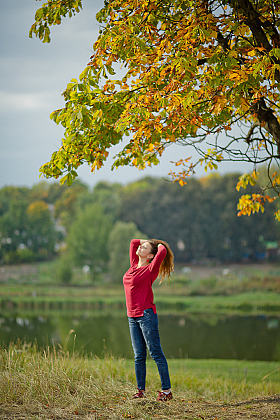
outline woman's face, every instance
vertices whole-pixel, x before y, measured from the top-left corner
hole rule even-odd
[[[137,255],[142,258],[148,260],[152,258],[153,256],[151,252],[151,246],[149,242],[145,242],[142,244],[140,244],[136,252],[136,256]]]

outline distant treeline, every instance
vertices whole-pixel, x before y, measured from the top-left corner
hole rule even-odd
[[[176,261],[184,263],[193,262],[201,263],[207,261],[241,261],[245,259],[256,260],[266,258],[277,258],[277,246],[280,234],[279,223],[274,219],[275,203],[269,205],[264,214],[255,214],[249,217],[237,217],[237,203],[242,193],[235,189],[239,174],[220,176],[218,174],[199,179],[191,178],[184,187],[166,180],[148,177],[124,186],[100,181],[92,191],[84,184],[77,180],[71,187],[54,183],[42,182],[31,188],[5,187],[0,190],[0,260],[2,264],[37,261],[50,259],[64,250],[63,257],[67,266],[70,260],[74,265],[87,266],[89,270],[97,272],[112,272],[124,262],[124,269],[127,264],[127,247],[132,236],[139,235],[149,238],[160,238],[166,240],[174,251]],[[258,191],[259,186],[250,187],[250,192]]]

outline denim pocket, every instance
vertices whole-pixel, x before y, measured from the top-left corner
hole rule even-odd
[[[145,309],[143,312],[143,315],[147,315],[146,314],[149,316],[150,316],[154,313],[152,308],[147,308],[149,309]]]

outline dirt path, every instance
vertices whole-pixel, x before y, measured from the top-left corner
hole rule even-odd
[[[47,407],[40,409],[32,409],[24,408],[19,406],[9,407],[0,406],[0,419],[3,420],[72,420],[94,420],[101,419],[108,420],[135,419],[142,420],[140,419],[183,420],[242,420],[246,419],[263,420],[267,420],[280,419],[280,394],[269,397],[258,398],[250,400],[229,404],[209,403],[203,400],[199,401],[189,401],[179,398],[175,398],[171,401],[167,403],[159,403],[149,399],[134,401],[126,401],[113,407],[103,407],[95,411],[90,411],[82,413],[77,412],[72,413],[67,410],[58,409]]]

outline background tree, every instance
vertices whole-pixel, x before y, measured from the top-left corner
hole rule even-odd
[[[234,187],[238,179],[238,174],[233,174],[222,177],[217,174],[199,180],[191,179],[183,189],[177,184],[168,183],[162,179],[149,178],[130,184],[123,188],[121,195],[122,206],[119,217],[126,222],[134,221],[140,231],[144,232],[149,238],[154,237],[166,240],[170,245],[174,253],[176,261],[185,262],[189,261],[201,263],[205,259],[216,261],[240,261],[245,258],[257,259],[258,255],[266,251],[265,245],[268,241],[279,241],[279,228],[274,219],[275,203],[262,214],[254,214],[251,218],[237,217],[236,210],[239,194]],[[250,192],[254,193],[258,186],[250,186]]]
[[[279,225],[274,219],[273,213],[277,210],[276,202],[272,203],[263,214],[255,214],[250,218],[236,216],[236,207],[240,194],[234,187],[239,178],[239,174],[231,174],[224,176],[214,173],[201,179],[191,178],[183,189],[177,184],[160,179],[147,177],[124,186],[100,182],[91,192],[86,188],[78,189],[71,197],[71,216],[67,220],[71,221],[68,226],[69,233],[75,224],[75,248],[78,256],[74,258],[70,253],[60,254],[57,269],[58,276],[64,283],[71,280],[71,267],[73,262],[78,265],[84,265],[86,260],[90,261],[89,257],[80,256],[90,250],[94,242],[91,228],[95,232],[99,225],[94,223],[95,218],[100,219],[100,227],[108,220],[110,231],[104,234],[101,241],[102,255],[94,257],[96,262],[103,261],[98,270],[108,270],[109,258],[111,262],[111,271],[117,272],[117,255],[121,253],[118,243],[118,234],[122,237],[122,241],[128,244],[122,247],[127,259],[127,249],[131,237],[138,236],[130,226],[131,221],[143,235],[149,238],[155,237],[167,240],[174,252],[176,262],[228,261],[240,261],[247,257],[251,260],[263,258],[268,244],[273,242],[275,247],[279,239]],[[54,209],[66,191],[70,191],[73,187],[49,184],[49,189],[42,183],[30,188],[6,187],[0,190],[0,255],[1,263],[14,263],[34,261],[55,256],[60,245],[63,250],[63,242],[68,239],[56,230],[64,227],[57,224],[62,219],[56,219]],[[258,183],[263,181],[263,171],[260,167],[260,177],[256,185],[247,187],[250,194],[255,194],[260,187]],[[85,216],[88,206],[99,209],[94,213]],[[116,240],[108,239],[117,229]]]
[[[192,178],[184,190],[177,184],[173,184],[160,179],[152,178],[146,178],[143,180],[130,184],[124,188],[121,198],[122,206],[120,216],[125,222],[132,221],[138,225],[136,226],[150,238],[159,238],[167,241],[175,253],[177,260],[188,260],[193,259],[201,245],[202,237],[202,227],[201,218],[203,210],[201,204],[202,195],[201,192],[201,186],[197,180]],[[179,250],[181,243],[181,252]]]
[[[49,258],[53,256],[56,237],[54,223],[49,206],[45,201],[33,201],[35,197],[46,197],[45,185],[39,194],[39,186],[35,195],[33,189],[13,187],[6,187],[0,190],[0,259],[7,263],[26,262]]]
[[[130,242],[132,238],[136,238],[147,239],[146,235],[140,232],[137,228],[136,224],[132,222],[128,223],[119,221],[115,223],[115,224],[109,236],[109,267],[111,275],[114,281],[120,283],[124,274],[128,269],[130,264],[129,259],[129,248]]]
[[[75,219],[76,211],[76,207],[77,197],[83,193],[88,192],[88,186],[84,184],[77,180],[76,180],[72,187],[64,189],[64,190],[60,196],[55,202],[54,213],[55,218],[59,221],[59,224],[63,226],[68,232],[71,225]]]
[[[107,182],[99,182],[94,188],[92,192],[88,191],[80,194],[77,197],[75,206],[76,210],[83,209],[89,204],[93,204],[95,203],[101,205],[105,214],[111,215],[113,221],[117,220],[119,216],[120,206],[120,197],[119,193],[122,188],[120,184],[111,184]]]
[[[64,192],[64,191],[68,189],[68,186],[65,184],[62,185],[57,182],[54,182],[50,184],[49,182],[47,185],[47,196],[45,200],[48,203],[54,205],[62,196]],[[38,185],[40,186],[45,183],[40,182]],[[36,184],[32,189],[36,187]]]
[[[112,228],[112,220],[110,216],[105,214],[101,205],[95,204],[89,204],[84,209],[79,211],[73,224],[71,225],[69,233],[66,239],[67,249],[75,266],[83,267],[85,265],[89,265],[94,279],[97,278],[99,273],[104,273],[106,270],[109,257],[108,246],[108,238]]]
[[[50,186],[46,181],[42,181],[32,186],[32,187],[28,192],[29,201],[32,202],[39,201],[43,201],[47,203],[49,201],[48,199]],[[64,185],[60,186],[62,187],[61,190],[64,190],[65,186]]]
[[[54,251],[55,238],[54,231],[53,221],[50,213],[49,206],[43,201],[35,201],[30,204],[27,209],[27,223],[28,227],[27,232],[27,242],[28,246],[31,250],[39,255],[41,259],[46,259],[52,255]]]
[[[164,150],[174,142],[193,147],[201,156],[196,162],[187,157],[176,163],[183,169],[172,175],[183,185],[187,176],[194,173],[197,164],[203,164],[206,169],[214,169],[223,160],[252,162],[254,170],[258,164],[266,162],[268,170],[274,160],[279,161],[280,139],[279,108],[280,56],[280,0],[152,0],[146,1],[124,0],[105,1],[104,8],[96,15],[100,25],[100,34],[93,47],[94,52],[88,65],[80,76],[80,80],[72,79],[64,93],[66,107],[52,113],[51,118],[66,129],[62,147],[53,154],[50,162],[42,166],[41,171],[47,177],[62,177],[61,182],[66,181],[70,184],[77,175],[76,170],[84,161],[92,165],[92,170],[99,169],[107,158],[109,148],[120,141],[124,135],[134,134],[114,160],[113,167],[130,164],[143,169],[147,165],[157,164]],[[76,0],[55,0],[44,4],[36,13],[30,36],[34,34],[45,42],[50,42],[50,25],[61,23],[61,18],[81,10],[83,2]],[[244,195],[239,204],[239,214],[247,214],[264,209],[264,203],[273,199],[264,192],[268,188],[274,188],[278,195],[280,175],[276,173],[268,177],[268,184],[257,193]],[[254,171],[241,177],[239,188],[255,183],[258,173]],[[119,80],[113,79],[115,63],[121,63],[126,74]],[[275,214],[280,220],[280,211]]]
[[[6,211],[0,217],[0,240],[1,238],[0,250],[1,260],[10,263],[16,262],[20,259],[17,251],[21,248],[27,247],[27,221],[26,212],[28,204],[26,200],[18,201],[13,198],[11,201],[5,203],[7,206]]]
[[[275,204],[272,204],[270,209],[263,214],[254,214],[252,218],[236,217],[236,202],[238,204],[239,194],[234,187],[238,179],[238,174],[228,174],[223,177],[217,176],[212,176],[199,180],[203,187],[203,199],[201,204],[205,210],[203,213],[202,221],[204,233],[204,239],[206,242],[207,257],[222,261],[239,261],[243,258],[251,257],[251,259],[257,259],[258,255],[265,252],[265,242],[279,239],[279,227],[273,219],[273,214],[276,210]],[[259,185],[247,187],[252,195],[258,190]],[[264,243],[260,243],[259,238],[266,238]]]
[[[9,211],[10,206],[12,202],[25,202],[27,205],[27,199],[29,192],[28,188],[18,187],[5,187],[0,190],[0,215],[2,215]]]

